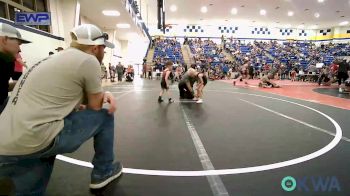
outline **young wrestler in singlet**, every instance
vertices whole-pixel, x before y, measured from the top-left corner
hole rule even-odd
[[[168,99],[170,104],[174,102],[172,98],[170,98],[169,87],[169,83],[168,78],[169,80],[169,75],[171,74],[173,63],[170,61],[168,61],[165,66],[167,67],[163,70],[163,72],[161,82],[161,91],[158,100],[159,103],[163,102],[162,96],[166,93],[168,94],[169,99]]]
[[[195,103],[203,103],[203,98],[202,100],[203,94],[203,90],[205,86],[206,85],[208,80],[207,74],[206,72],[202,72],[197,74],[197,94],[194,99],[194,100],[198,101]]]

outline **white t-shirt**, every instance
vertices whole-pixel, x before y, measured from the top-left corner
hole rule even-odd
[[[64,127],[64,118],[70,114],[82,101],[86,93],[90,93],[94,94],[102,91],[100,80],[100,64],[96,57],[73,48],[69,48],[55,55],[51,56],[32,66],[22,75],[14,89],[7,105],[0,117],[0,155],[24,155],[34,153],[44,149],[51,144],[53,140]]]

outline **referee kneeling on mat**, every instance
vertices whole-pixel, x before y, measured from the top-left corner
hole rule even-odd
[[[10,179],[14,185],[16,195],[44,195],[53,169],[56,154],[70,153],[75,151],[87,140],[94,137],[94,144],[95,154],[92,161],[94,167],[91,174],[90,188],[95,189],[102,188],[122,174],[122,164],[115,161],[114,152],[114,113],[116,109],[116,103],[112,94],[108,92],[103,92],[100,81],[100,65],[103,59],[105,47],[114,48],[113,44],[108,41],[108,34],[102,32],[97,26],[85,24],[74,28],[71,33],[72,40],[71,47],[55,55],[50,56],[34,65],[20,78],[13,92],[5,109],[0,117],[0,132],[1,136],[0,145],[0,178]],[[109,109],[101,109],[105,102],[109,102]]]

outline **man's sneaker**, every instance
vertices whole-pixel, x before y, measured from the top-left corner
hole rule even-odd
[[[174,103],[174,100],[171,98],[169,98],[169,103]]]
[[[343,93],[343,89],[341,88],[339,88],[339,92],[342,93]]]
[[[164,101],[159,95],[158,102],[160,103]]]
[[[203,100],[201,99],[197,99],[199,100],[195,103],[203,103]]]
[[[191,100],[195,101],[198,101],[198,98],[196,97]]]
[[[114,180],[118,178],[122,174],[122,170],[123,168],[122,164],[118,162],[114,165],[115,167],[113,171],[112,171],[108,174],[102,177],[100,177],[92,176],[90,186],[91,189],[100,189],[104,187]]]

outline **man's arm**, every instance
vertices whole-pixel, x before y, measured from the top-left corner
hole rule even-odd
[[[106,91],[107,92],[102,92],[94,94],[88,94],[88,101],[87,108],[90,109],[95,110],[97,111],[102,109],[103,103],[109,103],[109,108],[108,112],[111,114],[115,112],[116,110],[116,102],[113,95],[110,92]]]
[[[109,104],[109,113],[113,113],[116,109],[116,104],[114,98],[112,94],[108,92],[103,92],[101,85],[100,78],[99,74],[98,73],[100,70],[100,65],[96,58],[92,58],[87,59],[81,66],[79,72],[80,73],[82,77],[81,79],[84,92],[86,94],[87,102],[87,107],[88,109],[97,110],[101,110],[103,105],[103,103],[108,102]]]
[[[87,104],[87,108],[89,109],[96,110],[100,110],[102,107],[103,103],[103,99],[104,93],[102,92],[94,94],[88,94],[87,97],[88,100]]]
[[[192,93],[193,91],[192,87],[190,83],[190,82],[186,82],[187,87]]]

